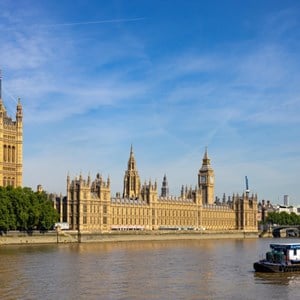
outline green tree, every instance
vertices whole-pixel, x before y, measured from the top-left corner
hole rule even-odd
[[[52,201],[49,200],[46,193],[33,192],[30,188],[24,188],[0,187],[0,230],[3,231],[19,229],[17,230],[31,230],[35,229],[46,230],[50,229],[59,218],[58,214],[54,208]]]
[[[14,212],[13,206],[11,202],[6,188],[4,188],[0,187],[0,230],[2,231],[6,231],[10,229],[15,229],[16,227],[16,218]]]
[[[59,216],[57,212],[53,207],[53,205],[52,201],[48,200],[47,194],[43,192],[41,193],[37,193],[37,197],[39,204],[39,211],[38,226],[40,230],[48,230],[52,228],[55,222],[59,221]]]
[[[0,198],[0,231],[5,231],[9,230],[10,226],[9,217],[10,213],[9,215],[8,202],[7,204],[8,200],[5,198]]]
[[[267,217],[267,222],[269,223],[281,225],[299,225],[300,223],[300,216],[298,216],[294,213],[289,214],[286,212],[279,212],[281,213],[275,212],[270,212]]]
[[[290,215],[290,222],[291,220],[290,224],[292,225],[296,225],[300,224],[300,218],[296,213],[292,212]]]

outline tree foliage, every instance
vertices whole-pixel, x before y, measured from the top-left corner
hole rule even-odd
[[[281,225],[300,225],[300,216],[299,216],[293,212],[290,214],[289,214],[286,212],[272,212],[268,213],[267,219],[266,219],[268,223],[276,224]]]
[[[51,200],[49,200],[46,193],[34,192],[29,188],[24,188],[0,187],[0,231],[15,230],[31,230],[35,229],[42,230],[49,230],[58,219],[58,214],[54,208]]]

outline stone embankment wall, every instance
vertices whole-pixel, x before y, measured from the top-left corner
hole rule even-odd
[[[134,241],[178,240],[214,239],[234,239],[255,238],[259,237],[257,232],[233,231],[229,232],[227,231],[223,232],[217,231],[193,232],[155,231],[148,231],[139,232],[129,231],[105,233],[79,233],[76,231],[62,231],[58,232],[52,231],[44,233],[34,232],[29,234],[18,232],[10,232],[0,235],[0,245],[17,244],[43,244],[66,243],[74,243],[111,242]]]
[[[231,231],[233,232],[224,231],[226,232],[215,231],[195,232],[189,232],[159,231],[155,231],[131,232],[125,231],[123,232],[115,232],[104,234],[86,233],[80,234],[78,238],[80,242],[84,243],[95,242],[133,241],[160,240],[185,240],[208,239],[235,239],[254,238],[258,238],[258,232]]]
[[[17,244],[42,244],[65,243],[71,243],[78,242],[78,235],[77,231],[72,231],[64,232],[66,231],[57,232],[53,231],[49,232],[41,233],[37,231],[34,231],[30,233],[24,232],[12,231],[8,231],[10,232],[0,234],[0,245]]]

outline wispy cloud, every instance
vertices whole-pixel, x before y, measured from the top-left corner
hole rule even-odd
[[[190,29],[194,36],[189,45],[178,47],[177,34],[173,32],[174,44],[161,44],[165,37],[160,35],[165,21],[152,18],[137,10],[137,14],[146,17],[101,19],[96,16],[80,21],[63,21],[44,10],[42,14],[46,19],[35,16],[28,27],[21,28],[29,19],[20,13],[15,16],[2,10],[0,16],[11,29],[10,34],[3,35],[0,47],[1,54],[0,63],[4,73],[3,83],[5,103],[14,115],[15,103],[6,99],[21,97],[24,105],[25,125],[25,155],[24,159],[26,184],[34,186],[40,182],[51,190],[64,191],[65,185],[64,177],[67,172],[95,172],[98,168],[111,175],[114,191],[120,191],[130,143],[134,144],[139,159],[138,163],[143,179],[158,178],[167,172],[174,194],[182,184],[196,184],[197,170],[200,166],[204,147],[209,146],[217,177],[218,193],[242,190],[240,179],[247,175],[255,180],[252,185],[264,191],[260,181],[265,182],[267,177],[278,183],[277,194],[280,190],[280,175],[284,170],[281,166],[292,161],[297,155],[289,150],[290,160],[278,159],[287,151],[285,147],[273,148],[274,143],[280,140],[285,141],[291,149],[300,150],[299,133],[292,125],[299,125],[299,51],[299,44],[295,39],[298,26],[297,15],[288,11],[279,12],[275,15],[268,14],[263,20],[258,20],[253,28],[257,28],[251,37],[224,41],[211,47],[200,47],[204,38],[209,39]],[[42,175],[37,171],[42,167],[49,170]],[[291,174],[297,173],[292,165]],[[266,166],[261,165],[265,156]]]
[[[135,18],[129,18],[111,19],[105,20],[87,21],[74,22],[66,23],[48,24],[36,24],[36,26],[47,27],[52,27],[69,26],[88,25],[102,24],[109,23],[116,23],[135,22],[142,21],[146,19],[147,18],[142,17],[139,17]]]

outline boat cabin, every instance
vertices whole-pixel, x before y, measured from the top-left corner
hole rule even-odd
[[[300,262],[300,243],[281,243],[277,244],[270,244],[270,249],[271,247],[272,251],[269,255],[276,256],[280,256],[279,259],[280,260],[284,260],[287,262],[292,262],[290,263],[297,262],[295,263]]]

